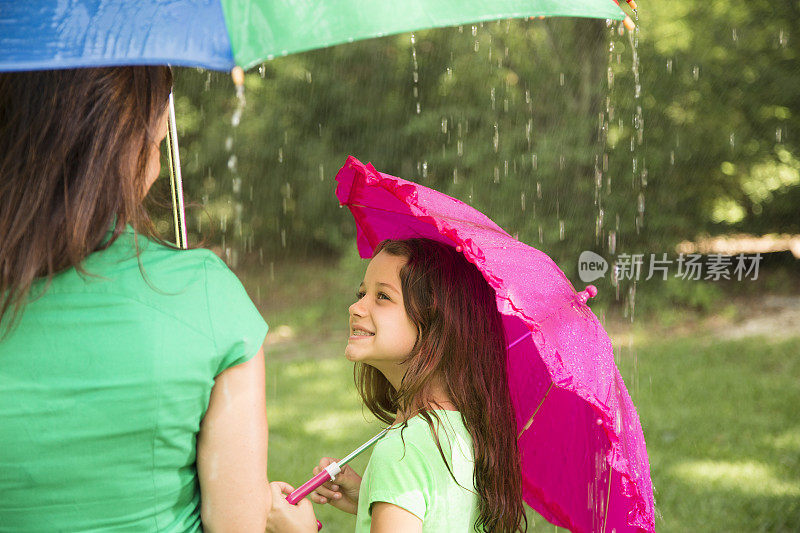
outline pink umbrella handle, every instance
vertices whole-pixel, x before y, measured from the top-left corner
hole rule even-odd
[[[290,504],[295,505],[303,498],[305,497],[321,485],[329,481],[333,478],[327,470],[323,470],[314,476],[298,488],[293,491],[286,499]]]
[[[339,466],[335,463],[332,464],[314,476],[298,488],[293,491],[286,499],[290,504],[295,505],[301,500],[321,485],[333,479],[339,471]],[[318,531],[322,529],[321,521],[317,520]]]

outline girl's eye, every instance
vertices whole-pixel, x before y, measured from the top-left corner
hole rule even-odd
[[[365,296],[365,292],[363,291],[358,291],[356,294],[356,299],[359,300]]]
[[[390,300],[390,299],[385,293],[381,292],[378,293],[378,298],[381,299],[385,299]]]

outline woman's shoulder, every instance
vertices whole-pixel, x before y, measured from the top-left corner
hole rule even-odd
[[[171,247],[136,232],[128,226],[112,245],[91,255],[83,265],[88,272],[101,275],[110,274],[114,279],[127,276],[149,280],[155,283],[166,282],[173,288],[177,286],[184,287],[206,278],[214,279],[235,277],[223,260],[210,250],[205,248],[197,248],[185,250]]]

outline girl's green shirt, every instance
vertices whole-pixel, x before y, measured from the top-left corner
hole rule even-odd
[[[435,410],[442,423],[434,422],[442,449],[453,475],[449,471],[436,444],[428,423],[420,416],[409,419],[407,427],[392,429],[375,445],[360,486],[355,533],[370,532],[372,505],[378,502],[385,502],[401,507],[421,519],[423,533],[462,533],[472,531],[478,515],[478,498],[473,485],[474,459],[472,440],[458,411]]]
[[[91,254],[83,264],[88,276],[71,269],[56,275],[45,292],[40,282],[32,292],[40,296],[27,303],[17,325],[0,346],[0,531],[200,531],[200,497],[196,467],[196,438],[216,375],[249,359],[260,349],[268,328],[235,275],[212,252],[202,249],[184,251],[167,248],[138,235],[140,254],[137,260],[133,229],[129,227],[108,249]]]

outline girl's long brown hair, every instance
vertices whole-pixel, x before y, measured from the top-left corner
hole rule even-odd
[[[139,232],[163,243],[143,205],[148,157],[159,119],[165,110],[172,84],[172,75],[169,67],[143,66],[0,73],[0,320],[7,319],[0,332],[7,333],[18,316],[36,279],[47,278],[71,266],[82,272],[81,263],[91,252],[110,246],[129,223]],[[117,222],[112,239],[102,242],[115,217]]]
[[[475,464],[474,483],[479,499],[479,515],[475,529],[493,532],[515,532],[527,527],[523,508],[520,460],[515,429],[515,422],[506,373],[506,344],[502,320],[495,303],[495,294],[476,267],[450,246],[428,239],[384,240],[375,250],[373,257],[382,251],[395,256],[405,257],[408,261],[399,271],[406,313],[418,328],[419,336],[409,358],[409,365],[399,390],[395,389],[379,370],[365,364],[357,364],[355,370],[357,387],[366,406],[383,422],[392,423],[399,412],[405,421],[419,412],[428,423],[433,433],[437,434],[431,416],[439,418],[425,408],[431,387],[438,379],[460,413],[473,442]]]

